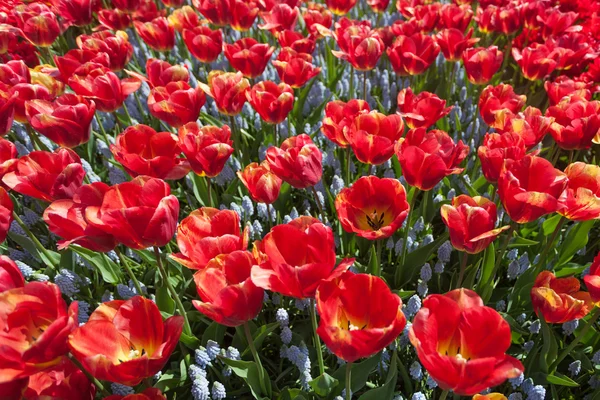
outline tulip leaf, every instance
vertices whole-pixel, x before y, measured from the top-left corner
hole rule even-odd
[[[255,348],[259,351],[262,349],[262,345],[267,336],[280,326],[278,322],[274,322],[269,324],[258,327],[253,333],[253,340]],[[246,347],[242,354],[242,357],[250,353],[250,348]]]
[[[398,375],[397,360],[397,356],[395,352],[392,357],[392,361],[388,369],[388,373],[385,381],[383,385],[377,388],[368,391],[359,397],[359,400],[389,400],[393,399],[394,394],[394,390],[396,385]]]
[[[479,282],[477,286],[477,292],[482,298],[484,303],[487,303],[491,297],[492,292],[493,288],[493,281],[495,277],[495,248],[492,242],[485,251],[484,255],[483,260]]]
[[[448,233],[446,232],[440,235],[436,240],[407,254],[404,265],[398,267],[403,269],[402,275],[403,283],[398,287],[404,287],[407,282],[411,282],[412,278],[416,271],[422,267],[428,260],[431,255],[442,243],[448,239]]]
[[[567,376],[557,373],[549,375],[548,374],[547,379],[548,383],[561,386],[574,387],[579,387],[580,385]]]
[[[540,358],[540,367],[543,373],[548,372],[548,366],[552,364],[556,357],[558,349],[557,341],[554,333],[550,325],[546,322],[544,318],[540,318],[541,328],[543,340],[542,354]]]
[[[352,364],[351,371],[351,390],[354,394],[364,387],[367,381],[369,376],[377,366],[381,358],[381,353],[379,353],[361,362]],[[346,366],[342,365],[333,375],[340,383],[336,389],[335,393],[340,393],[345,387],[345,378]]]
[[[50,250],[47,250],[47,252],[50,257],[50,259],[47,258],[44,253],[40,252],[36,247],[34,243],[28,237],[17,234],[13,232],[9,231],[8,236],[14,241],[26,250],[35,258],[42,261],[45,265],[50,266],[54,266],[59,265],[61,256],[60,254]]]
[[[328,395],[339,383],[339,381],[328,374],[324,372],[323,374],[314,379],[308,383],[309,385],[317,396],[324,397]]]
[[[79,246],[70,246],[71,249],[85,260],[96,268],[100,273],[104,281],[111,284],[118,284],[121,280],[121,274],[120,267],[103,253],[98,253]]]
[[[249,386],[255,399],[271,398],[271,382],[267,373],[263,367],[263,375],[265,378],[264,382],[267,393],[263,393],[261,387],[261,383],[259,379],[259,372],[257,364],[254,362],[228,359],[223,357],[221,360],[224,364],[228,365],[237,376],[245,380]]]
[[[193,350],[197,349],[200,345],[201,344],[199,339],[194,336],[187,335],[185,332],[182,332],[180,338],[180,342],[181,342],[187,347]]]
[[[558,224],[562,218],[561,214],[557,214],[545,220],[542,224],[542,229],[544,236],[550,236],[554,231],[558,225]]]
[[[281,393],[278,398],[280,400],[304,400],[308,398],[306,396],[305,398],[305,393],[300,389],[286,388],[285,389],[281,391]]]
[[[559,259],[556,265],[557,267],[566,263],[581,249],[588,243],[589,238],[588,234],[595,222],[595,219],[578,223],[570,230],[560,247]]]
[[[168,313],[168,314],[173,315],[175,308],[175,302],[171,298],[166,287],[162,286],[156,289],[156,297],[155,301],[160,311]]]

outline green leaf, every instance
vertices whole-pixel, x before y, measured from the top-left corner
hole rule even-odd
[[[485,304],[490,298],[492,293],[493,287],[494,274],[495,264],[495,248],[492,242],[485,251],[483,259],[480,277],[479,282],[477,286],[476,291],[482,298]]]
[[[193,350],[197,349],[201,344],[200,340],[196,337],[194,336],[190,336],[182,332],[180,337],[180,341],[187,347]]]
[[[406,283],[411,281],[415,272],[422,267],[432,254],[442,243],[448,239],[448,233],[446,232],[442,234],[433,242],[425,246],[423,246],[407,254],[404,265],[399,268],[403,268],[403,274],[402,272],[403,282],[399,287],[403,287]]]
[[[548,367],[556,358],[558,347],[557,341],[555,335],[553,331],[549,325],[544,319],[545,318],[540,318],[543,341],[542,354],[540,358],[540,367],[543,372],[548,372]]]
[[[397,360],[397,356],[394,352],[391,363],[388,369],[388,374],[385,382],[382,386],[368,391],[358,398],[360,400],[389,400],[393,399],[394,394],[394,390],[396,385],[398,375]]]
[[[373,372],[380,360],[381,353],[379,353],[359,363],[353,363],[351,369],[351,391],[355,393],[362,389],[366,383],[370,374]],[[345,374],[346,366],[342,365],[332,376],[341,382],[336,391],[340,392],[345,386]]]
[[[579,387],[580,385],[567,376],[557,373],[556,373],[552,375],[548,375],[547,378],[548,383],[561,386],[574,387]]]
[[[265,385],[267,393],[262,393],[261,384],[259,378],[259,370],[257,364],[254,362],[237,360],[233,360],[226,358],[220,358],[222,362],[229,366],[236,375],[241,378],[244,379],[249,386],[255,399],[271,398],[271,384],[267,372],[263,369],[263,375],[265,378]]]
[[[317,395],[321,397],[325,397],[338,385],[339,381],[328,374],[325,373],[314,379],[308,383],[315,393]]]
[[[377,258],[376,250],[376,246],[375,243],[373,243],[370,250],[369,266],[368,270],[371,274],[378,275],[379,268],[379,264]]]
[[[173,315],[175,308],[175,302],[171,298],[166,287],[167,286],[160,286],[156,291],[156,303],[160,310],[167,313]]]
[[[552,234],[558,225],[562,217],[559,213],[545,220],[542,225],[542,229],[544,236],[548,236]]]
[[[121,274],[120,267],[103,253],[98,253],[79,246],[70,246],[71,249],[96,268],[100,273],[104,281],[111,284],[118,284],[121,280]]]
[[[47,251],[50,257],[50,259],[47,258],[44,253],[40,252],[33,242],[29,237],[23,236],[9,231],[8,236],[14,241],[30,253],[31,255],[40,260],[45,264],[54,266],[59,265],[61,256],[60,254],[50,250]]]
[[[589,238],[588,233],[595,223],[594,219],[589,221],[579,222],[570,230],[560,247],[559,255],[559,259],[556,266],[562,265],[568,262],[575,254],[587,244]]]
[[[288,388],[284,388],[286,389],[282,390],[278,398],[280,400],[306,400],[307,398],[302,390],[298,389]]]
[[[253,340],[255,348],[260,351],[263,343],[267,336],[280,326],[278,322],[274,322],[269,324],[258,327],[253,333]],[[250,353],[250,349],[248,346],[242,353],[242,357]]]

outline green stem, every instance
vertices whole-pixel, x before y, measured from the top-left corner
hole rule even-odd
[[[31,240],[34,244],[37,250],[42,253],[45,257],[44,263],[50,268],[55,269],[55,265],[51,263],[52,258],[48,251],[26,225],[14,210],[12,214],[14,220],[17,222],[26,234]]]
[[[439,400],[445,400],[447,397],[449,393],[449,390],[444,390],[441,394]]]
[[[404,231],[403,240],[403,246],[402,250],[401,261],[396,271],[395,280],[396,286],[400,285],[401,272],[404,266],[405,259],[407,254],[407,241],[408,235],[410,228],[411,217],[412,217],[415,201],[421,190],[415,187],[414,192],[409,204],[409,209],[406,221],[406,227]]]
[[[168,279],[168,274],[163,265],[158,246],[154,246],[155,257],[156,257],[158,268],[161,275],[163,281],[176,304],[180,314],[184,317],[184,331],[188,336],[192,335],[191,327],[184,307],[179,295],[171,284]]]
[[[363,99],[366,103],[367,97],[367,71],[364,71],[363,76]]]
[[[540,255],[540,258],[536,266],[536,271],[539,271],[544,264],[547,258],[547,254],[554,243],[558,234],[561,230],[562,227],[567,220],[565,217],[561,217],[554,230],[549,241],[548,242]]]
[[[503,255],[504,255],[508,246],[510,239],[515,228],[513,223],[511,221],[510,229],[507,231],[506,236],[502,245],[500,253],[500,257],[497,258],[495,264],[494,269],[492,273],[490,282],[492,282],[503,259]]]
[[[553,372],[558,365],[567,355],[571,353],[578,343],[584,338],[586,334],[589,330],[600,317],[600,308],[596,307],[594,310],[592,315],[580,332],[576,335],[573,340],[566,349],[564,349],[555,361],[551,364],[549,368],[549,372]]]
[[[269,204],[267,204],[267,216],[269,224],[269,230],[273,228],[273,222],[271,213],[270,209],[271,205]]]
[[[350,77],[349,92],[348,97],[348,101],[354,98],[354,77],[355,71],[353,67],[351,65],[350,70],[351,70]]]
[[[349,362],[346,365],[345,378],[346,388],[346,392],[345,399],[347,400],[351,400],[352,396],[351,389],[351,374],[352,364],[353,363]]]
[[[140,284],[130,267],[129,264],[121,252],[118,247],[117,248],[116,246],[115,251],[120,260],[123,267],[133,282],[136,289],[136,290],[140,296],[144,295]]]
[[[207,188],[208,196],[208,201],[207,205],[210,207],[213,207],[213,205],[211,193],[212,186],[211,183],[211,179],[208,177],[206,177]]]
[[[346,180],[345,184],[347,188],[348,187],[350,186],[350,168],[351,154],[351,150],[350,146],[347,146],[346,149]]]
[[[107,397],[111,395],[111,393],[104,387],[102,383],[88,372],[83,366],[75,357],[71,355],[69,358],[86,376],[102,394],[104,396],[102,397]]]
[[[457,283],[456,288],[460,288],[463,280],[466,268],[468,257],[468,253],[464,252],[463,255],[461,262],[460,267],[459,275]]]
[[[255,361],[257,365],[258,371],[258,376],[262,393],[266,396],[268,394],[265,386],[264,377],[264,370],[258,353],[255,346],[250,330],[248,323],[247,322],[243,324],[244,330],[249,347]]]
[[[321,203],[320,203],[318,195],[316,190],[314,186],[311,186],[312,193],[313,195],[322,219],[323,218],[325,217]]]
[[[323,375],[325,372],[321,342],[319,337],[317,333],[317,322],[315,306],[315,300],[311,298],[310,303],[310,308],[311,320],[313,332],[314,345],[316,349],[319,367],[320,375]]]
[[[372,272],[373,275],[377,276],[381,276],[381,269],[382,271],[381,262],[381,257],[382,245],[383,239],[378,239],[376,242],[376,266],[375,266],[373,271]]]

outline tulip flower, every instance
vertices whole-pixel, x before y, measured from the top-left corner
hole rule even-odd
[[[293,107],[294,101],[294,93],[292,88],[285,83],[277,84],[271,81],[263,81],[255,85],[246,93],[248,101],[265,122],[272,124],[279,124],[284,121]]]
[[[324,135],[335,144],[342,148],[346,148],[349,144],[347,136],[350,127],[354,122],[355,118],[360,114],[370,112],[370,107],[366,101],[358,99],[353,99],[346,103],[340,100],[335,100],[328,103],[325,107],[325,116],[323,120],[321,129]]]
[[[165,17],[158,17],[149,22],[134,21],[135,28],[141,39],[151,48],[157,51],[169,51],[175,46],[175,38],[174,29]]]
[[[76,40],[79,48],[83,50],[88,50],[97,53],[104,53],[108,54],[110,62],[110,69],[114,72],[122,70],[131,59],[133,54],[133,47],[129,41],[127,33],[123,31],[118,31],[114,34],[105,30],[96,32],[90,35],[84,35],[78,36]]]
[[[557,105],[549,107],[546,112],[546,116],[554,118],[554,122],[550,126],[549,131],[553,138],[560,148],[568,150],[581,149],[587,149],[591,147],[592,143],[600,141],[600,101],[588,101],[572,96],[562,99]]]
[[[2,186],[1,178],[7,173],[12,171],[14,165],[17,161],[18,152],[16,146],[10,141],[0,137],[0,186]]]
[[[96,388],[88,378],[67,356],[63,356],[58,364],[33,375],[29,378],[28,384],[23,398],[26,400],[34,400],[48,398],[94,400],[96,392]]]
[[[6,398],[10,400],[15,399],[20,399],[24,398],[24,393],[27,388],[29,381],[29,377],[19,379],[15,379],[4,383],[0,383],[0,391]]]
[[[548,323],[563,323],[578,319],[585,317],[594,306],[589,293],[580,291],[580,284],[578,279],[574,277],[558,278],[550,271],[542,271],[536,278],[531,293],[531,299],[534,311],[539,317],[544,319]]]
[[[405,138],[399,138],[396,147],[396,153],[404,176],[407,183],[420,189],[426,191],[430,190],[448,175],[461,173],[463,168],[458,167],[468,154],[468,147],[460,140],[457,145],[446,132],[439,130],[433,130],[426,133],[425,127],[409,130]]]
[[[487,48],[470,48],[465,50],[462,55],[462,58],[467,77],[471,83],[479,85],[487,83],[491,80],[494,74],[498,71],[502,64],[503,60],[503,53],[495,46],[491,46]]]
[[[261,310],[264,297],[264,290],[253,283],[250,274],[255,261],[251,252],[238,250],[227,254],[222,254],[212,259],[205,267],[194,274],[194,281],[201,301],[193,300],[193,305],[198,311],[220,324],[233,327],[241,325],[255,318]]]
[[[193,122],[197,120],[202,107],[206,101],[206,97],[201,88],[191,88],[185,81],[169,82],[165,87],[155,87],[150,93],[148,97],[148,107],[151,114],[157,118],[176,128],[183,126],[189,122]]]
[[[506,110],[511,112],[514,114],[518,113],[524,105],[526,100],[526,95],[517,95],[511,85],[502,83],[496,86],[492,86],[490,85],[482,90],[479,100],[479,107],[480,113],[484,121],[490,126],[495,127],[495,123],[497,118],[496,114],[501,111]]]
[[[224,26],[230,24],[231,14],[230,0],[193,0],[192,3],[195,8],[212,24],[219,26]]]
[[[484,305],[482,299],[474,292],[468,289],[456,289],[443,295],[437,294],[429,295],[423,302],[422,307],[416,315],[409,332],[409,339],[415,348],[420,361],[430,375],[443,390],[451,390],[459,396],[469,396],[501,384],[508,379],[517,377],[525,370],[520,361],[506,353],[511,344],[511,333],[510,326],[497,311]]]
[[[522,138],[528,150],[533,148],[544,139],[555,119],[543,116],[541,111],[537,108],[529,106],[522,113],[514,114],[508,110],[498,112],[495,117],[496,119],[495,125],[496,130],[502,133],[514,133]]]
[[[358,0],[326,0],[325,3],[330,11],[336,15],[342,16],[350,12],[350,11],[356,4]]]
[[[449,113],[452,107],[446,107],[446,101],[441,99],[433,93],[424,91],[415,96],[410,87],[400,91],[398,95],[398,107],[401,115],[409,128],[426,128],[436,123],[441,118]]]
[[[10,111],[11,101],[14,112],[14,120],[23,124],[26,124],[28,120],[26,114],[25,103],[32,100],[41,100],[52,101],[53,97],[49,90],[44,86],[39,84],[21,83],[8,88],[8,107],[7,111]],[[0,84],[0,91],[4,90],[3,89]]]
[[[504,161],[508,159],[515,160],[520,160],[525,156],[526,152],[525,144],[522,138],[516,133],[508,132],[503,134],[491,133],[486,133],[483,139],[483,145],[479,146],[477,154],[480,160],[483,174],[488,182],[492,183],[496,183],[504,165]]]
[[[509,228],[509,226],[504,226],[499,228],[495,228],[497,217],[497,211],[495,203],[481,196],[470,197],[466,195],[460,195],[453,198],[451,205],[445,204],[441,206],[441,214],[443,222],[448,228],[452,245],[458,250],[471,254],[476,254],[486,249],[501,233]]]
[[[186,176],[190,169],[189,163],[179,157],[181,151],[177,137],[168,132],[157,132],[147,125],[140,124],[129,127],[117,136],[115,144],[109,147],[114,156],[116,161],[120,163],[131,176],[145,175],[161,179],[176,180]]]
[[[12,92],[4,91],[0,86],[0,122],[0,135],[6,135],[10,130],[12,126],[14,115],[15,106],[15,102],[19,94],[16,92]]]
[[[328,29],[331,27],[333,20],[333,16],[331,11],[325,5],[314,2],[307,2],[306,5],[306,9],[304,9],[302,16],[307,29],[311,34],[320,37],[319,31],[320,27]]]
[[[538,27],[541,27],[542,35],[543,39],[547,39],[551,36],[558,35],[568,30],[578,18],[578,13],[572,11],[564,12],[557,8],[546,8],[545,12],[539,14],[537,18]]]
[[[135,21],[145,22],[149,22],[159,17],[163,17],[167,14],[165,9],[161,10],[158,9],[157,3],[151,0],[141,0],[138,7],[132,13],[132,19]]]
[[[269,204],[273,203],[277,200],[281,188],[282,180],[270,170],[267,162],[265,160],[259,164],[254,162],[246,166],[242,171],[237,171],[237,176],[249,192],[251,197],[254,201]]]
[[[576,162],[567,166],[564,172],[568,180],[566,189],[562,194],[558,201],[566,207],[557,212],[570,220],[577,221],[584,221],[600,218],[600,166],[580,162]]]
[[[389,237],[395,233],[402,225],[408,214],[410,208],[406,198],[406,193],[404,188],[398,180],[389,178],[382,178],[372,175],[359,178],[351,187],[342,189],[335,200],[336,211],[342,227],[348,232],[354,232],[359,236],[371,240],[376,240]]]
[[[493,393],[489,393],[484,395],[478,394],[474,395],[472,400],[507,400],[507,397],[500,393],[495,392]]]
[[[555,169],[551,163],[545,159],[537,156],[527,155],[520,160],[506,160],[503,168],[498,179],[498,193],[505,210],[513,221],[521,224],[531,222],[544,215],[558,211],[565,207],[558,201],[567,185],[567,176],[559,170]]]
[[[42,151],[34,151],[19,159],[14,165],[14,170],[4,175],[2,179],[4,185],[21,194],[49,202],[59,199],[69,199],[82,184],[85,173],[78,155],[70,149],[59,148],[53,153]]]
[[[234,151],[230,128],[225,124],[221,128],[214,126],[208,126],[200,127],[196,122],[191,122],[179,128],[179,144],[189,163],[192,169],[196,174],[210,178],[217,176],[222,170],[226,162]]]
[[[305,38],[301,33],[289,30],[285,30],[277,34],[277,38],[279,43],[282,48],[288,47],[299,53],[313,54],[316,46],[316,39],[311,35]]]
[[[552,37],[547,40],[546,45],[551,49],[554,56],[553,59],[556,60],[556,70],[574,72],[582,69],[591,61],[595,58],[586,35],[578,32],[570,32],[557,37]]]
[[[200,26],[200,19],[198,15],[192,7],[185,5],[185,6],[175,9],[167,18],[171,26],[178,32],[182,33],[184,29],[193,29],[196,27]]]
[[[81,186],[74,194],[72,199],[55,200],[45,210],[43,216],[44,221],[48,226],[49,230],[56,235],[64,239],[57,242],[59,251],[66,248],[71,244],[77,244],[93,251],[106,252],[113,250],[117,243],[112,235],[105,232],[108,228],[102,229],[92,225],[88,221],[86,215],[86,210],[90,207],[96,207],[101,206],[105,195],[110,186],[100,182],[90,184]]]
[[[318,287],[324,280],[337,278],[352,265],[355,259],[343,259],[336,268],[335,245],[331,228],[325,225],[315,218],[307,216],[303,216],[295,219],[288,223],[275,226],[260,242],[256,242],[254,251],[257,262],[251,272],[252,281],[256,286],[295,298],[313,298]]]
[[[554,58],[556,53],[546,45],[537,43],[533,43],[522,50],[522,51],[516,48],[512,48],[512,56],[520,67],[524,77],[530,80],[535,80],[542,79],[554,71],[558,62]]]
[[[157,59],[151,58],[146,61],[146,70],[147,78],[146,80],[151,88],[168,86],[167,85],[172,82],[182,82],[189,83],[189,73],[187,67],[182,65],[172,65],[166,61],[164,61]],[[139,76],[137,74],[133,76]]]
[[[307,134],[301,134],[296,136],[292,136],[283,141],[281,147],[272,146],[267,149],[266,156],[266,160],[271,171],[284,181],[296,188],[301,189],[313,186],[321,180],[323,170],[322,165],[322,155],[320,151]]]
[[[294,30],[299,15],[299,11],[298,7],[291,7],[290,5],[283,3],[278,3],[269,11],[259,13],[265,24],[258,25],[259,29],[268,30],[274,33],[286,30]]]
[[[91,134],[91,123],[94,116],[96,107],[94,101],[89,101],[80,96],[72,94],[64,94],[52,102],[44,100],[32,100],[27,102],[25,106],[26,113],[29,123],[34,129],[50,139],[54,142],[63,147],[73,148],[88,142]]]
[[[394,146],[404,131],[404,125],[400,116],[396,114],[386,116],[376,111],[358,114],[348,129],[347,137],[349,144],[357,158],[361,162],[373,165],[379,165],[390,159],[394,153]]]
[[[22,288],[25,284],[24,278],[20,270],[16,264],[8,257],[4,255],[0,255],[0,293],[13,289],[18,288]]]
[[[111,0],[111,1],[115,8],[122,10],[130,14],[134,12],[141,6],[142,0]]]
[[[432,37],[418,33],[408,36],[400,35],[391,47],[386,50],[391,64],[395,72],[402,76],[418,75],[424,72],[435,60],[440,51],[440,48]]]
[[[570,96],[584,99],[589,101],[592,97],[592,94],[589,88],[589,83],[581,81],[576,81],[567,77],[568,76],[561,75],[553,81],[547,81],[543,84],[551,106],[557,105],[564,97]]]
[[[124,11],[119,9],[103,9],[98,11],[97,15],[98,17],[98,21],[102,26],[114,31],[121,31],[126,29],[131,25],[132,21],[130,15]]]
[[[76,70],[88,62],[101,65],[109,69],[111,65],[111,60],[108,54],[104,52],[98,52],[91,50],[71,49],[63,56],[55,56],[54,61],[60,73],[60,79],[67,83]]]
[[[77,329],[70,335],[68,343],[72,354],[95,378],[132,386],[136,385],[146,378],[151,377],[161,370],[177,345],[182,331],[184,320],[182,316],[173,316],[163,321],[160,311],[154,302],[138,295],[126,301],[116,300],[103,303],[91,314],[88,322]]]
[[[39,47],[50,47],[55,40],[61,33],[61,29],[57,17],[47,5],[39,2],[35,2],[27,5],[23,4],[14,7],[13,14],[16,20],[17,26],[23,33],[26,38],[35,45]]]
[[[0,354],[0,383],[4,383],[27,377],[59,363],[62,356],[68,352],[67,337],[77,326],[78,302],[72,302],[68,309],[57,286],[47,282],[32,282],[20,287],[10,289],[0,293],[0,320],[2,344],[2,350]]]
[[[244,32],[249,30],[254,24],[259,12],[259,8],[257,7],[255,3],[242,0],[231,0],[230,17],[231,21],[230,23],[232,28],[238,31]]]
[[[367,3],[371,8],[374,12],[380,13],[384,13],[386,10],[389,4],[390,0],[367,0]]]
[[[222,51],[223,43],[223,37],[221,29],[212,30],[207,26],[198,26],[191,29],[184,29],[182,35],[185,44],[190,53],[200,61],[204,63],[209,63],[215,61]]]
[[[381,278],[367,274],[356,274],[347,272],[338,279],[324,282],[320,285],[316,295],[318,312],[320,316],[319,326],[317,332],[330,351],[343,360],[350,363],[362,358],[369,357],[377,353],[390,344],[400,335],[406,325],[406,318],[402,311],[402,302],[399,296],[392,292]]]
[[[246,250],[248,246],[249,234],[248,227],[240,233],[240,216],[235,212],[227,209],[223,210],[208,207],[204,207],[194,211],[181,221],[177,229],[177,242],[180,253],[171,254],[170,257],[188,268],[198,270],[205,268],[210,260],[222,254],[228,254],[238,250]]]
[[[494,21],[496,15],[496,11],[498,7],[492,4],[485,7],[477,7],[476,13],[475,20],[479,29],[482,33],[487,34],[491,33],[495,31],[497,27],[495,26]]]
[[[96,0],[58,0],[53,3],[58,15],[70,24],[76,26],[84,26],[90,24],[93,20],[93,13],[97,11],[100,7],[100,2]]]
[[[374,68],[384,51],[385,46],[378,33],[371,29],[369,22],[365,21],[358,23],[342,18],[340,22],[336,23],[336,29],[333,35],[341,51],[332,51],[332,54],[338,58],[348,61],[354,68],[360,71],[367,71]]]
[[[246,91],[250,89],[250,84],[248,80],[244,78],[241,72],[234,73],[212,70],[208,76],[208,85],[201,82],[198,83],[199,87],[208,95],[214,98],[219,112],[229,116],[234,116],[240,113],[242,108],[246,101]]]
[[[124,395],[116,395],[108,396],[102,400],[167,400],[166,396],[159,389],[155,388],[146,388],[143,392],[134,394]],[[497,400],[496,398],[491,400]]]
[[[275,67],[280,78],[283,82],[289,85],[293,88],[299,88],[306,84],[311,79],[318,75],[321,71],[321,67],[315,67],[312,63],[313,59],[310,54],[302,53],[298,53],[290,48],[283,48],[276,60],[272,62]]]
[[[462,31],[452,28],[439,31],[434,37],[436,42],[440,48],[446,60],[453,62],[461,60],[463,52],[470,48],[479,41],[479,38],[471,38],[474,29],[469,30],[466,35]]]
[[[13,220],[13,215],[14,205],[9,195],[6,190],[2,187],[0,187],[0,244],[5,240]]]
[[[233,44],[224,44],[224,53],[230,64],[234,69],[241,72],[246,77],[251,78],[255,78],[263,73],[275,49],[275,48],[264,43],[260,43],[256,40],[249,37],[238,40]]]
[[[456,29],[463,32],[467,29],[473,17],[473,9],[468,5],[445,4],[439,9],[440,20],[440,24],[443,28],[450,29]]]
[[[410,18],[416,26],[419,31],[424,34],[428,33],[434,30],[438,25],[439,18],[439,14],[441,7],[441,3],[432,3],[428,4],[420,4],[413,8],[412,13],[412,17]]]
[[[21,60],[12,60],[0,65],[0,82],[5,84],[11,86],[23,83],[31,83],[31,74],[29,69],[27,65]]]
[[[587,288],[591,298],[594,303],[600,302],[600,252],[594,259],[589,269],[589,274],[583,277],[584,282]]]

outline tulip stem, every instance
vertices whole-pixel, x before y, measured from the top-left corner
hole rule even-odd
[[[190,324],[182,302],[179,295],[171,284],[168,279],[168,274],[166,270],[163,265],[158,246],[154,246],[155,257],[156,257],[158,268],[161,275],[163,281],[176,304],[180,314],[184,317],[184,331],[187,335],[192,336],[192,332]]]
[[[381,272],[382,268],[381,263],[381,259],[382,243],[383,239],[379,239],[377,240],[376,241],[376,265],[373,269],[372,274],[376,276],[381,276]]]
[[[596,307],[593,312],[590,318],[579,333],[575,337],[566,349],[564,349],[558,357],[550,366],[548,371],[549,373],[553,372],[558,365],[567,355],[571,353],[578,343],[582,340],[589,330],[593,326],[600,316],[600,307]]]
[[[44,262],[49,268],[55,269],[55,265],[52,262],[52,258],[48,251],[26,225],[14,210],[12,214],[14,220],[19,224],[22,229],[34,244],[37,250],[44,255]]]
[[[351,99],[355,98],[354,93],[354,79],[355,71],[353,67],[351,65],[350,68],[351,72],[350,74],[349,93],[348,97],[348,101]]]
[[[346,179],[345,186],[348,187],[350,186],[350,169],[351,153],[351,149],[349,145],[346,148]]]
[[[253,338],[249,326],[247,322],[243,324],[245,334],[250,350],[257,365],[258,371],[258,376],[260,384],[261,390],[266,397],[268,394],[265,386],[264,377],[264,370],[258,353],[254,344]]]
[[[439,400],[445,400],[447,397],[449,393],[449,390],[444,390],[441,394]]]
[[[79,368],[101,393],[102,393],[103,397],[107,397],[111,395],[111,394],[103,385],[99,380],[90,374],[76,358],[72,355],[69,358],[73,363],[75,365]]]
[[[539,271],[544,264],[547,258],[547,254],[554,243],[558,234],[561,230],[562,227],[567,220],[565,217],[561,217],[554,230],[552,234],[550,239],[544,248],[541,254],[538,262],[536,266],[536,271]]]
[[[461,261],[459,275],[457,283],[456,288],[460,288],[463,280],[466,268],[468,257],[468,253],[464,252],[463,251],[463,256]]]
[[[363,76],[363,99],[366,103],[367,97],[367,71],[364,71]]]
[[[322,206],[319,199],[318,194],[314,186],[311,186],[311,188],[315,201],[316,204],[322,219],[325,217]]]
[[[271,205],[269,204],[267,204],[267,215],[269,226],[269,230],[273,228],[273,222],[271,213],[270,209]]]
[[[207,206],[212,207],[213,207],[211,192],[212,187],[210,178],[206,177],[207,188],[208,196],[208,201]]]
[[[121,252],[118,247],[115,247],[115,251],[120,260],[123,267],[133,282],[134,285],[136,289],[138,295],[143,296],[144,296],[141,285],[137,279],[137,278],[131,269],[128,262],[127,261]]]
[[[346,366],[345,377],[345,382],[346,390],[345,399],[347,400],[351,400],[352,395],[351,390],[351,374],[352,364],[351,362],[347,362]]]
[[[411,219],[416,198],[419,196],[420,190],[415,187],[413,195],[410,200],[408,213],[406,221],[406,226],[404,232],[403,241],[403,245],[400,264],[397,267],[395,275],[395,281],[397,287],[400,283],[401,273],[402,269],[403,269],[407,253],[407,242]]]
[[[322,375],[325,373],[323,357],[322,350],[321,342],[318,334],[317,333],[317,322],[315,304],[315,300],[311,298],[310,303],[310,309],[311,319],[313,331],[314,341],[314,345],[316,349],[319,367],[320,375]]]

